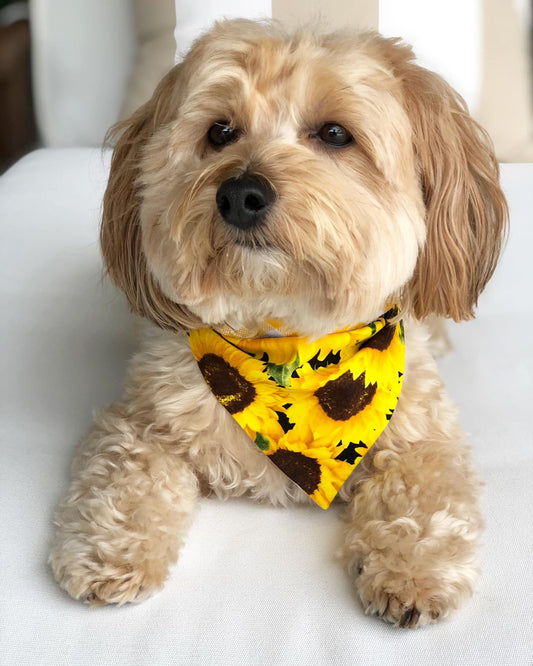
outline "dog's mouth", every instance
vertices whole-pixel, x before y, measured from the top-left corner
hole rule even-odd
[[[261,235],[250,232],[241,232],[234,238],[234,243],[241,248],[254,251],[274,250],[274,246],[272,243]]]

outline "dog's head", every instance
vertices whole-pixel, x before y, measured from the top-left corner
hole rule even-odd
[[[498,183],[498,167],[486,134],[469,116],[462,100],[441,78],[414,64],[412,51],[397,40],[386,40],[375,34],[318,36],[305,32],[287,36],[274,26],[245,21],[220,23],[194,45],[188,56],[163,79],[150,101],[117,127],[117,138],[105,200],[101,238],[104,257],[110,276],[125,292],[133,310],[166,327],[228,324],[236,328],[270,318],[282,319],[290,329],[318,334],[373,319],[395,302],[417,318],[437,313],[458,320],[470,317],[478,296],[495,268],[506,223],[506,204]]]

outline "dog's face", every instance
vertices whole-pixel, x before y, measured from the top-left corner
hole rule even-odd
[[[484,136],[443,81],[412,64],[410,49],[372,35],[319,37],[304,33],[290,37],[256,23],[239,21],[222,23],[195,45],[187,58],[164,79],[151,101],[120,126],[124,131],[115,150],[104,210],[102,246],[110,274],[126,292],[134,309],[165,326],[221,325],[252,328],[266,319],[282,319],[290,330],[318,334],[373,319],[395,302],[419,317],[434,312],[460,318],[468,316],[479,292],[494,269],[505,219],[505,203],[498,185],[497,167]]]

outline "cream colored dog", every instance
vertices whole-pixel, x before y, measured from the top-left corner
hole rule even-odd
[[[162,586],[186,536],[202,487],[224,498],[244,495],[281,506],[310,498],[265,457],[210,392],[191,353],[185,330],[208,326],[223,326],[257,332],[267,318],[281,319],[289,329],[312,338],[379,317],[390,303],[399,303],[406,326],[406,367],[403,391],[391,422],[338,495],[347,505],[343,560],[366,610],[400,626],[416,627],[445,617],[471,594],[478,567],[476,551],[482,527],[478,504],[480,488],[454,408],[444,391],[421,322],[432,314],[466,320],[496,265],[506,224],[506,204],[498,183],[498,167],[486,134],[469,116],[462,100],[442,79],[414,64],[410,47],[374,34],[286,34],[276,26],[245,21],[218,23],[162,81],[150,101],[119,126],[104,207],[101,241],[107,270],[135,311],[158,325],[148,327],[141,351],[132,361],[124,399],[101,413],[78,450],[72,485],[56,516],[57,532],[50,560],[56,579],[69,594],[92,604],[139,601]]]

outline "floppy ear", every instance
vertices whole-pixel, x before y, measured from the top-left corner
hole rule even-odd
[[[420,174],[420,179],[426,210],[427,240],[414,274],[404,294],[413,314],[420,319],[432,314],[450,317],[457,321],[471,318],[479,295],[494,271],[507,227],[508,209],[499,181],[499,169],[489,136],[470,116],[464,100],[439,76],[414,64],[411,49],[389,42],[397,75],[403,88],[405,108],[412,126],[414,147]]]
[[[113,282],[126,293],[130,307],[135,313],[150,319],[163,328],[181,329],[194,326],[199,322],[187,309],[173,302],[164,295],[150,272],[142,249],[140,218],[141,193],[138,181],[142,151],[147,141],[159,127],[172,120],[179,103],[179,66],[175,66],[161,81],[150,100],[136,111],[129,119],[119,122],[107,133],[106,142],[117,141],[112,158],[110,174],[104,200],[100,239],[102,252],[106,269]]]

